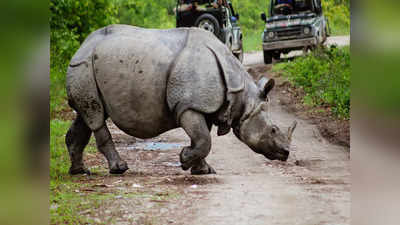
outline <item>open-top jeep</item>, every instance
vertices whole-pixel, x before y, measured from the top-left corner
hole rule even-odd
[[[176,27],[198,27],[210,31],[224,43],[241,62],[243,61],[242,32],[238,24],[239,14],[236,14],[233,8],[232,3],[228,0],[177,0],[176,13]]]
[[[266,22],[265,30],[262,35],[264,58],[264,62],[267,64],[271,63],[273,58],[277,60],[280,58],[281,53],[286,54],[293,50],[305,50],[312,49],[324,43],[329,35],[328,23],[322,12],[321,0],[270,0],[269,14],[268,19],[265,13],[261,13],[261,19]]]

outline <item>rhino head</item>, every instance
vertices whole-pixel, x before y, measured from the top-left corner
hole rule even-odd
[[[268,79],[263,78],[258,83],[257,88],[253,88],[247,93],[244,113],[241,117],[240,122],[233,126],[233,130],[235,134],[241,141],[245,143],[255,152],[263,155],[270,160],[277,160],[286,161],[289,156],[289,151],[292,135],[297,125],[295,120],[286,132],[281,131],[279,127],[272,123],[267,113],[268,101],[267,96],[274,86],[275,83],[273,79],[266,80]]]

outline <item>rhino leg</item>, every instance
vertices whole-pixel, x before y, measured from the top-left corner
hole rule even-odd
[[[68,150],[71,162],[71,166],[68,172],[72,175],[79,174],[83,174],[85,173],[90,174],[90,171],[84,166],[83,159],[83,151],[89,141],[92,132],[79,114],[75,120],[68,131],[66,135],[66,139],[65,140]]]
[[[207,163],[205,159],[203,159],[199,161],[191,168],[191,174],[194,175],[212,174],[216,174],[216,171]],[[207,121],[207,126],[210,133],[212,128],[212,123],[209,121]]]
[[[191,110],[187,110],[181,115],[180,120],[180,125],[185,131],[191,139],[191,146],[185,147],[180,154],[180,159],[182,166],[182,170],[187,170],[190,168],[199,164],[199,161],[204,160],[207,155],[209,154],[211,146],[211,138],[205,117],[200,113]]]
[[[115,149],[114,143],[113,143],[111,135],[106,125],[104,124],[101,128],[95,131],[94,132],[95,137],[98,150],[105,156],[108,162],[109,168],[111,174],[121,174],[125,172],[128,168],[127,163],[121,159],[118,153]]]

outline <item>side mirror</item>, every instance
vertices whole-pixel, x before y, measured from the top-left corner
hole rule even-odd
[[[261,13],[261,18],[265,23],[267,19],[266,16],[266,15],[263,11],[263,13]]]
[[[238,21],[237,17],[233,16],[231,16],[231,21],[234,23]]]

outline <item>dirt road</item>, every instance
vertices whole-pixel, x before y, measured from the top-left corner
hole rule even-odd
[[[218,138],[215,127],[212,132],[212,150],[207,160],[217,171],[218,175],[193,176],[187,171],[181,171],[179,164],[179,153],[183,146],[189,145],[190,141],[182,129],[173,130],[153,139],[143,140],[133,138],[124,134],[110,122],[109,126],[118,151],[127,162],[130,168],[124,176],[109,176],[104,159],[99,153],[90,157],[88,164],[91,168],[98,167],[99,175],[92,178],[96,192],[114,193],[115,197],[107,200],[107,204],[102,204],[99,209],[86,212],[88,216],[99,222],[122,224],[142,224],[243,225],[337,225],[350,224],[350,157],[348,149],[328,143],[319,133],[317,127],[283,110],[279,102],[279,92],[275,89],[271,94],[270,115],[273,121],[282,128],[287,128],[294,119],[299,122],[293,137],[292,148],[288,163],[272,161],[254,153],[231,133]]]

